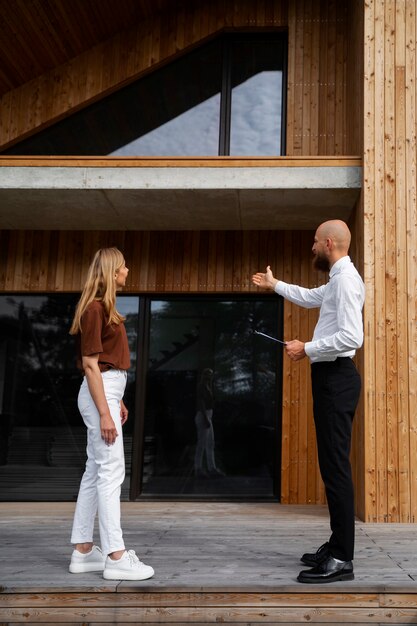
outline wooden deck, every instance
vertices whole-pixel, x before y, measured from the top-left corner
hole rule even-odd
[[[417,526],[410,524],[381,525],[357,523],[357,541],[354,582],[323,585],[301,585],[295,581],[300,568],[299,555],[305,550],[315,548],[329,536],[326,507],[284,506],[276,504],[152,503],[123,503],[123,523],[127,547],[136,549],[141,558],[156,569],[155,578],[141,583],[104,581],[100,574],[70,575],[67,570],[71,551],[68,541],[74,504],[70,503],[0,503],[0,534],[2,547],[0,565],[0,624],[36,623],[41,624],[235,624],[345,624],[417,624]]]

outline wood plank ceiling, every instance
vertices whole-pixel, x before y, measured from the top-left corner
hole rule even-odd
[[[0,0],[0,96],[93,47],[134,23],[148,18],[179,3],[173,0]]]

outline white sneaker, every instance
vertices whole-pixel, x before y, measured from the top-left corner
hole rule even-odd
[[[123,556],[117,560],[113,560],[108,556],[105,563],[105,567],[103,573],[103,578],[109,580],[144,580],[154,576],[154,571],[152,567],[148,566],[141,562],[133,550],[129,550],[124,552]]]
[[[75,549],[72,554],[69,569],[70,573],[81,573],[103,571],[105,564],[105,560],[101,550],[99,547],[94,545],[89,553],[84,554]]]

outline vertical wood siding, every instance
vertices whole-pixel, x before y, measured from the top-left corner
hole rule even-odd
[[[416,159],[416,1],[389,0],[385,2],[365,2],[364,133],[364,269],[367,290],[365,313],[366,346],[364,366],[366,384],[365,403],[365,481],[364,518],[370,521],[416,522],[417,518],[417,428],[416,396],[417,384],[417,335],[416,312],[417,273]]]
[[[288,14],[288,98],[287,121],[287,155],[336,155],[347,154],[346,96],[348,4],[343,2],[303,0],[296,0],[289,3]]]
[[[347,67],[349,20],[349,4],[332,0],[237,0],[232,2],[202,0],[198,2],[179,3],[176,10],[144,21],[26,84],[5,94],[0,100],[0,147],[9,145],[93,102],[225,30],[280,29],[288,31],[287,154],[308,156],[349,154],[361,139],[351,140],[352,108],[347,99],[347,81],[352,79]],[[172,232],[168,233],[46,232],[6,232],[0,234],[0,289],[4,291],[79,291],[92,252],[100,246],[117,245],[123,250],[131,266],[129,289],[137,293],[176,292],[228,293],[253,291],[250,274],[269,263],[278,277],[307,286],[317,285],[319,279],[311,268],[311,232]],[[306,360],[297,364],[284,358],[282,452],[282,501],[290,503],[324,502],[324,493],[317,466],[315,437],[312,413],[309,366]],[[284,334],[286,338],[310,339],[317,318],[316,312],[303,310],[285,303]]]
[[[319,277],[311,265],[312,232],[241,231],[165,232],[0,231],[0,292],[78,292],[82,288],[87,268],[96,249],[100,247],[117,245],[124,253],[130,269],[126,293],[252,293],[258,291],[251,283],[252,274],[270,264],[277,277],[306,286],[319,285]],[[284,357],[282,434],[282,501],[294,503],[324,502],[324,493],[318,470],[312,408],[309,366],[307,360],[295,363]],[[285,302],[284,315],[284,337],[306,339],[311,337],[317,316],[314,310],[304,310]]]
[[[176,9],[141,22],[76,57],[70,61],[3,95],[0,99],[0,147],[4,148],[63,118],[119,88],[225,30],[258,30],[263,28],[288,31],[287,155],[348,155],[347,109],[346,100],[348,7],[346,3],[329,0],[261,0],[207,1],[180,3]]]
[[[368,285],[365,309],[365,349],[357,356],[365,387],[355,426],[353,456],[359,515],[369,521],[417,521],[417,345],[416,300],[417,287],[416,114],[416,0],[359,1],[307,0],[253,2],[238,0],[233,3],[197,3],[175,15],[153,18],[26,85],[6,94],[0,101],[0,143],[11,142],[96,99],[225,28],[289,28],[288,69],[287,148],[288,155],[355,154],[364,151],[364,187],[352,222],[353,240],[352,254]],[[250,274],[270,262],[279,277],[306,285],[318,284],[310,266],[311,233],[222,232],[196,233],[65,233],[2,232],[0,243],[0,289],[7,291],[79,291],[92,250],[102,245],[119,244],[132,264],[130,289],[139,292],[251,292]],[[323,490],[317,469],[308,364],[296,364],[284,359],[282,470],[282,502],[323,502]],[[285,305],[284,337],[310,338],[316,314]],[[364,84],[358,83],[364,62]]]
[[[352,0],[349,7],[347,19],[347,36],[349,43],[347,61],[347,93],[346,98],[348,131],[347,136],[347,144],[348,152],[359,155],[363,155],[363,79],[364,45],[363,35],[364,27],[364,11],[363,0]],[[362,378],[363,389],[354,419],[352,438],[352,468],[355,487],[356,513],[363,520],[365,515],[365,494],[364,475],[365,468],[364,459],[365,424],[364,403],[364,397],[367,385],[364,375],[364,353],[367,347],[363,347],[356,355],[355,361]],[[364,260],[363,256],[364,248],[364,225],[363,192],[358,201],[349,224],[352,234],[350,255],[363,278],[364,275]]]

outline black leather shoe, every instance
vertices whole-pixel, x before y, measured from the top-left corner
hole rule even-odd
[[[326,560],[322,562],[312,569],[301,571],[297,578],[298,581],[302,583],[328,583],[338,581],[346,581],[354,579],[353,566],[352,561],[347,561],[339,562],[330,555]]]
[[[314,553],[307,553],[303,554],[300,560],[306,565],[312,567],[316,566],[325,560],[330,556],[329,545],[328,541],[318,548],[318,550]]]

